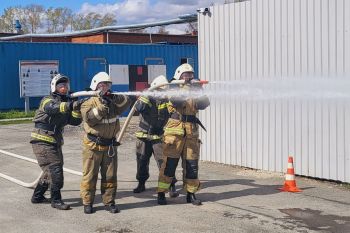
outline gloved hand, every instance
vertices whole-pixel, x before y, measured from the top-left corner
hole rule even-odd
[[[72,100],[70,98],[66,103],[66,108],[67,110],[65,111],[72,111],[73,109],[73,105],[74,101],[70,101]]]
[[[82,99],[78,100],[77,98],[77,100],[73,102],[72,109],[74,111],[80,111],[81,106],[86,100],[87,99]]]
[[[130,101],[134,103],[137,99],[138,101],[139,96],[135,95],[130,95],[129,97]]]
[[[101,103],[104,105],[108,106],[110,103],[113,96],[110,91],[104,92],[101,91],[99,94]]]
[[[78,100],[78,97],[70,97],[69,100],[73,102]]]

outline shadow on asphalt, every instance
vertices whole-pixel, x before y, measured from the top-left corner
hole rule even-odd
[[[201,199],[204,202],[208,201],[212,202],[240,197],[244,196],[255,195],[269,195],[281,192],[277,189],[283,185],[266,185],[256,184],[254,179],[231,179],[229,180],[202,180],[202,187],[201,191],[197,193],[197,198]],[[123,190],[117,191],[116,203],[121,210],[150,207],[157,205],[156,200],[156,187],[148,186],[146,182],[146,191],[142,193],[135,194],[132,190]],[[129,203],[118,204],[118,199],[132,196],[141,199],[149,199],[145,201]],[[104,210],[102,203],[101,194],[96,194],[94,205],[96,204],[95,211]],[[63,199],[73,207],[77,207],[82,206],[81,198]],[[179,196],[181,197],[175,199],[167,198],[174,201],[168,201],[168,204],[172,205],[183,204],[187,204],[184,196]],[[224,188],[229,191],[221,192],[204,192],[207,188],[220,187],[224,186],[229,186]],[[183,194],[186,192],[182,189],[182,182],[178,182],[176,186],[178,191]],[[248,187],[238,190],[233,190],[235,189],[234,185],[246,186]],[[62,192],[79,191],[77,190],[65,190]],[[308,189],[314,187],[307,187],[302,190]],[[151,198],[153,200],[149,200]]]

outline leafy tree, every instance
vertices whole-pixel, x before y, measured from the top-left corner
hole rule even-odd
[[[72,16],[73,18],[72,10],[67,8],[53,8],[51,7],[46,10],[47,26],[47,32],[51,33],[64,32],[65,32],[68,27],[72,22]]]
[[[81,14],[77,14],[73,16],[72,25],[73,30],[86,30],[98,27],[108,26],[116,24],[116,22],[115,18],[113,14],[106,14],[102,16],[98,13],[90,12],[89,14],[85,15]]]
[[[10,7],[6,8],[0,18],[0,31],[5,32],[11,33],[15,32],[15,26],[14,24],[15,20],[19,20],[21,24],[23,32],[28,33],[29,32],[28,19],[23,8],[19,6],[15,7]]]
[[[116,24],[117,23],[117,19],[116,21],[114,14],[106,13],[108,14],[102,15],[104,16],[100,19],[99,26],[100,27],[107,26],[111,26]]]
[[[24,8],[24,12],[27,18],[27,20],[29,27],[31,33],[36,33],[39,28],[40,28],[42,24],[42,20],[41,20],[44,13],[44,6],[32,4]]]
[[[43,29],[49,33],[65,32],[70,25],[72,30],[85,30],[100,27],[114,25],[117,23],[114,14],[109,14],[109,13],[102,15],[98,13],[92,12],[85,15],[83,14],[73,14],[71,9],[64,7],[53,8],[53,7],[46,9],[40,5],[32,4],[24,7],[20,6],[6,8],[0,18],[0,31],[5,32],[15,32],[15,28],[14,24],[15,20],[19,20],[22,26],[23,33],[37,33],[39,29]]]

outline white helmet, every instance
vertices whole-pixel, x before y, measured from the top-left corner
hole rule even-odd
[[[156,86],[161,85],[159,88],[166,89],[167,87],[168,86],[164,84],[168,84],[168,81],[166,77],[162,75],[161,75],[159,76],[158,76],[154,79],[150,85],[151,88]]]
[[[97,85],[102,82],[108,82],[112,83],[112,81],[109,75],[105,72],[100,72],[96,74],[93,78],[91,82],[90,88],[93,90],[96,90],[97,89]]]
[[[57,74],[52,78],[51,83],[51,91],[52,93],[56,91],[56,85],[60,83],[67,82],[69,82],[69,78],[66,76],[62,74]],[[69,87],[68,90],[69,92]]]
[[[190,64],[186,63],[185,63],[181,65],[176,69],[173,79],[174,78],[175,80],[179,80],[182,74],[186,72],[193,72],[194,74],[194,70],[193,68]]]

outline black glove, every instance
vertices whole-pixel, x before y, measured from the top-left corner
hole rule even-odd
[[[67,112],[68,111],[72,111],[73,109],[73,105],[74,101],[72,101],[69,99],[66,103]]]
[[[134,103],[139,97],[135,95],[130,95],[129,98],[132,103]]]
[[[78,97],[70,97],[69,100],[73,102],[76,101],[78,101]]]

